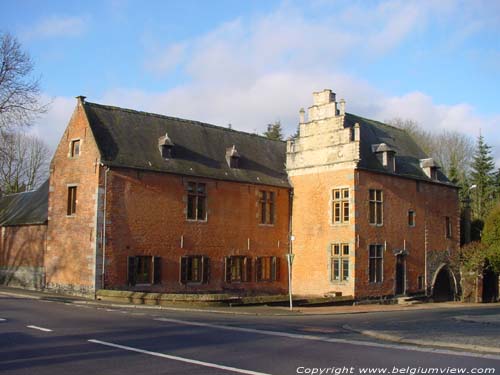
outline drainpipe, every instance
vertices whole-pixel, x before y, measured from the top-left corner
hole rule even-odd
[[[106,249],[106,219],[107,197],[107,180],[108,172],[110,171],[110,167],[106,167],[104,175],[104,189],[103,214],[103,218],[102,239],[101,237],[102,245],[101,244],[102,252],[102,263],[101,284],[101,288],[104,289],[105,287],[105,271]]]
[[[290,310],[294,309],[293,308],[292,291],[292,274],[293,252],[292,245],[293,241],[292,228],[292,221],[293,199],[293,189],[290,189],[289,194],[289,219],[288,226],[289,226],[288,230],[289,244],[287,258],[288,271],[289,295],[289,302]]]

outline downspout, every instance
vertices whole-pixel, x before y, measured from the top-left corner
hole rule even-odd
[[[288,251],[288,264],[289,270],[288,269],[289,280],[289,298],[290,310],[294,309],[293,308],[292,285],[292,272],[293,250],[292,246],[294,238],[292,232],[292,221],[293,215],[292,217],[293,205],[293,188],[291,188],[289,192],[289,206],[288,237],[289,237],[288,244],[289,242]]]
[[[102,242],[101,246],[102,250],[102,261],[101,284],[101,288],[104,289],[105,287],[105,272],[106,250],[106,219],[107,197],[107,177],[109,170],[110,172],[110,167],[106,167],[104,175],[104,185],[103,218],[102,236],[101,240]]]

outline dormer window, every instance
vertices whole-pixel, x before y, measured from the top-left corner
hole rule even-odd
[[[171,140],[168,135],[168,133],[165,133],[165,136],[160,137],[158,141],[159,150],[163,159],[171,159],[172,157],[172,152],[174,145],[174,144]]]
[[[390,147],[385,143],[379,144],[372,144],[372,152],[376,154],[377,158],[387,171],[394,173],[395,171],[395,150]]]
[[[237,150],[234,144],[233,146],[226,149],[226,160],[230,168],[239,168],[240,155]]]
[[[420,162],[420,166],[424,172],[427,176],[428,177],[433,180],[438,180],[438,169],[440,168],[438,164],[431,158],[426,158],[428,159],[421,159]]]

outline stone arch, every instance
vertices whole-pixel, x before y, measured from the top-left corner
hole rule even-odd
[[[432,283],[432,291],[431,293],[434,300],[439,302],[446,301],[453,301],[458,293],[457,284],[455,276],[453,272],[450,268],[448,264],[442,263],[437,269],[434,275]]]

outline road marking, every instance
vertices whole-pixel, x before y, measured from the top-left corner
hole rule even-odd
[[[37,326],[31,325],[29,325],[25,327],[29,328],[42,331],[47,332],[52,332],[52,330],[50,329]]]
[[[140,349],[116,344],[93,339],[88,340],[88,342],[107,346],[140,353],[172,360],[213,368],[234,372],[242,374],[255,375],[271,375],[265,373],[248,370],[227,366],[206,362],[191,359],[155,352]]]
[[[285,337],[295,339],[315,341],[331,343],[338,343],[361,346],[384,348],[385,349],[394,349],[410,351],[425,352],[457,356],[461,356],[492,359],[496,360],[500,360],[500,355],[476,353],[470,352],[458,351],[419,346],[388,344],[357,340],[340,339],[323,336],[307,335],[276,331],[271,331],[249,328],[229,326],[207,323],[187,321],[175,319],[161,318],[155,319],[155,321],[167,322],[176,324],[212,328],[216,329],[252,333],[273,336]]]
[[[0,322],[6,321],[6,319],[2,318],[0,318]]]

